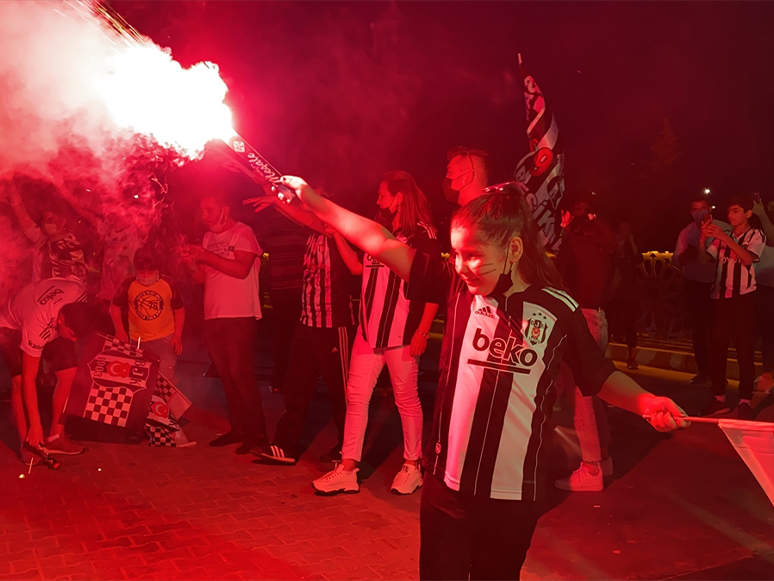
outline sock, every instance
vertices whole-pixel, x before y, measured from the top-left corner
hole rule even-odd
[[[718,401],[722,403],[725,403],[726,399],[725,395],[716,395],[715,398]]]

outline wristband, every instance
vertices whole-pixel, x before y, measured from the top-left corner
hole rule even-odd
[[[429,333],[424,332],[418,329],[417,328],[416,333],[417,333],[424,337],[425,339],[429,339],[430,336]]]

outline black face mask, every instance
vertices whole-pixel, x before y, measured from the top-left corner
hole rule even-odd
[[[444,195],[447,200],[453,203],[457,204],[459,199],[460,191],[452,188],[452,180],[449,178],[444,178],[442,185]]]
[[[391,231],[393,230],[393,225],[394,219],[397,214],[397,210],[392,212],[389,207],[387,208],[380,208],[377,212],[375,217],[375,221],[386,228]]]
[[[508,268],[509,264],[507,260],[508,258],[508,254],[506,254],[506,263],[503,273],[499,276],[497,284],[493,290],[488,296],[496,299],[503,296],[514,284],[511,275],[513,264],[510,264],[510,268]],[[508,271],[505,271],[506,267]]]

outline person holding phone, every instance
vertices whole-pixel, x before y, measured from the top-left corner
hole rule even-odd
[[[698,373],[691,379],[691,384],[705,387],[710,385],[709,366],[709,349],[708,334],[711,318],[710,288],[715,277],[715,268],[713,264],[701,264],[698,259],[698,247],[702,226],[713,221],[710,205],[706,195],[698,195],[691,200],[690,211],[693,220],[679,234],[672,260],[674,265],[683,270],[684,278],[683,286],[687,321],[692,331],[692,341]],[[731,227],[723,221],[715,220],[714,223],[723,231]],[[709,237],[704,244],[708,245],[713,241]]]

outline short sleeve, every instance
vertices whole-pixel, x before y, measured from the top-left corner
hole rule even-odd
[[[262,255],[262,250],[258,242],[254,232],[249,226],[245,225],[243,226],[236,235],[233,241],[233,249],[243,251],[254,253],[258,256]]]
[[[758,262],[766,244],[766,238],[762,231],[755,228],[748,240],[743,246],[747,251],[755,255],[755,262]]]
[[[135,279],[135,277],[131,277],[124,280],[115,295],[112,301],[112,304],[119,307],[128,307],[128,298],[129,288],[131,284]]]
[[[706,253],[714,259],[717,260],[718,252],[720,241],[714,238],[711,243],[706,247]]]
[[[426,253],[417,252],[411,266],[407,296],[408,300],[430,303],[444,303],[450,287],[452,277],[449,264],[442,261],[440,254],[431,255]]]
[[[39,336],[48,328],[46,324],[38,320],[38,316],[34,318],[37,320],[30,321],[26,320],[22,321],[22,338],[20,347],[23,352],[33,357],[41,358],[46,341]]]
[[[162,278],[169,285],[171,296],[170,301],[170,305],[173,310],[178,310],[184,308],[184,304],[182,299],[178,291],[177,285],[174,280],[166,276]]]
[[[573,374],[576,384],[585,396],[595,395],[612,373],[616,371],[615,365],[605,355],[590,332],[587,322],[580,308],[575,309],[561,322],[567,332],[568,344],[565,360]]]

